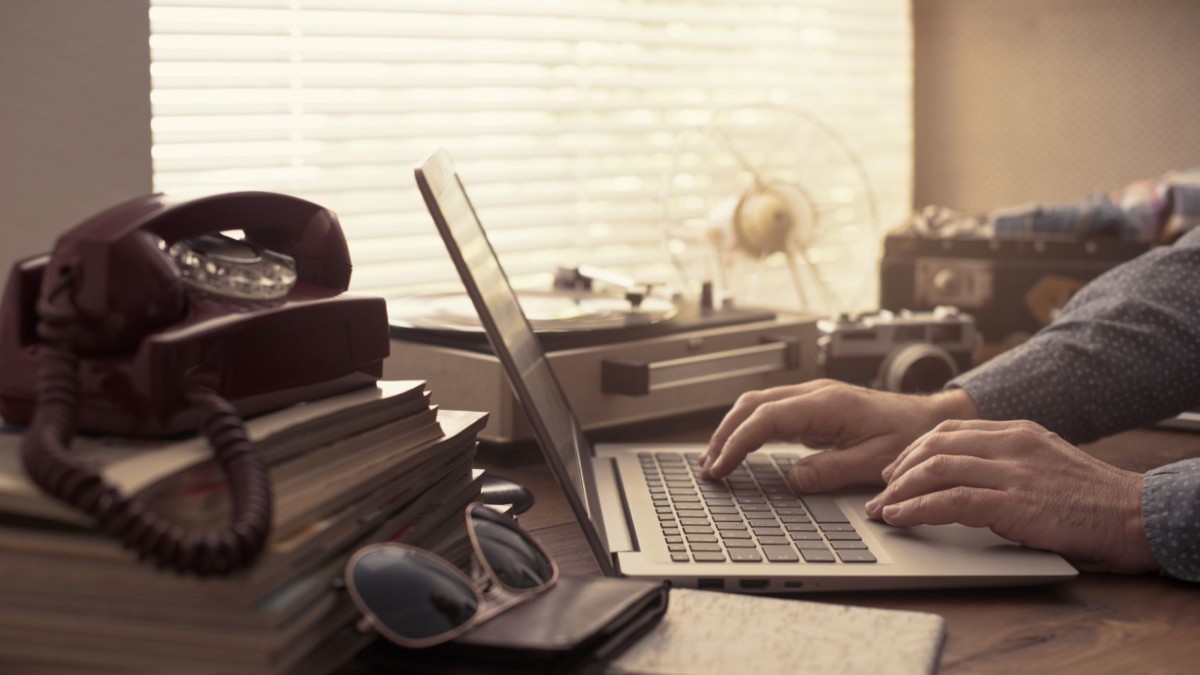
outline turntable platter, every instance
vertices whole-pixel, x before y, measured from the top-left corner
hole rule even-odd
[[[678,312],[674,304],[660,298],[648,297],[636,309],[624,298],[587,293],[567,293],[560,291],[524,291],[518,293],[521,306],[535,332],[568,332],[627,328],[655,324],[673,319]],[[471,300],[464,294],[443,294],[397,299],[389,302],[389,315],[394,323],[399,319],[413,328],[440,331],[457,331],[480,332],[482,328]]]
[[[704,311],[694,303],[674,304],[662,298],[650,296],[635,310],[624,297],[560,289],[518,291],[519,302],[546,351],[590,347],[624,341],[646,339],[692,331],[744,324],[776,319],[771,311],[730,307]],[[464,294],[430,294],[390,300],[388,304],[390,331],[393,338],[404,341],[432,344],[485,353],[491,352],[488,340],[469,297]]]

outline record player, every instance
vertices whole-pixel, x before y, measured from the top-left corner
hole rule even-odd
[[[665,299],[648,288],[625,287],[617,294],[598,292],[590,284],[602,271],[584,268],[559,270],[554,289],[518,291],[521,304],[548,355],[549,360],[585,430],[600,429],[729,406],[745,391],[810,380],[816,377],[817,316],[741,308],[713,301],[711,292],[702,293],[698,300]],[[385,378],[427,380],[435,403],[448,408],[489,411],[489,422],[479,438],[496,444],[532,439],[532,431],[465,293],[408,297],[388,303],[393,350],[385,365]]]

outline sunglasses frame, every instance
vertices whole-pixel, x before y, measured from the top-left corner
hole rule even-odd
[[[481,590],[479,580],[472,579],[460,569],[442,557],[419,547],[399,542],[378,542],[361,547],[347,560],[343,575],[345,586],[362,617],[357,623],[357,628],[362,631],[373,630],[399,646],[412,649],[422,649],[447,642],[554,585],[559,578],[559,570],[555,561],[533,537],[515,524],[502,521],[504,527],[511,527],[549,563],[551,571],[549,580],[533,588],[513,588],[503,583],[482,552],[472,518],[473,508],[488,508],[481,502],[472,502],[463,510],[474,559],[482,568],[491,584],[486,590]],[[463,624],[439,634],[423,638],[412,638],[400,635],[389,628],[370,607],[359,593],[353,575],[354,568],[361,559],[377,550],[401,549],[435,564],[459,579],[473,594],[477,602],[475,613]]]
[[[465,517],[468,524],[468,534],[476,561],[481,565],[491,581],[508,593],[516,595],[524,595],[538,593],[552,586],[557,582],[559,575],[559,569],[556,562],[542,546],[530,534],[519,527],[515,521],[510,517],[491,510],[481,502],[473,502],[465,508]],[[475,508],[485,509],[490,513],[498,517],[497,523],[516,532],[525,542],[533,547],[549,564],[551,572],[550,578],[545,582],[535,587],[523,588],[510,587],[503,582],[483,553],[472,518],[472,514]]]

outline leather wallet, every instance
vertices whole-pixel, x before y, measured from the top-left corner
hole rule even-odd
[[[403,666],[406,672],[469,673],[482,672],[521,672],[586,673],[599,672],[607,661],[619,654],[658,622],[667,611],[669,586],[661,582],[592,576],[561,576],[554,586],[477,626],[449,643],[425,650],[409,650],[379,641],[359,657],[358,663],[384,667]]]

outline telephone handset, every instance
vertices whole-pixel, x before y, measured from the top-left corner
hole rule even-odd
[[[30,424],[22,451],[27,472],[42,489],[95,518],[97,527],[161,566],[202,574],[224,574],[249,564],[265,545],[271,522],[271,494],[264,461],[247,438],[240,417],[374,383],[389,349],[385,300],[345,294],[352,273],[348,249],[335,214],[311,202],[275,193],[239,192],[175,202],[160,193],[131,200],[93,216],[58,239],[52,254],[18,261],[9,276],[0,317],[0,416],[11,422]],[[77,431],[135,437],[169,436],[198,428],[209,440],[217,460],[230,481],[233,513],[230,525],[220,532],[184,532],[120,493],[92,469],[73,460],[68,445]],[[242,240],[221,233],[241,229]]]

